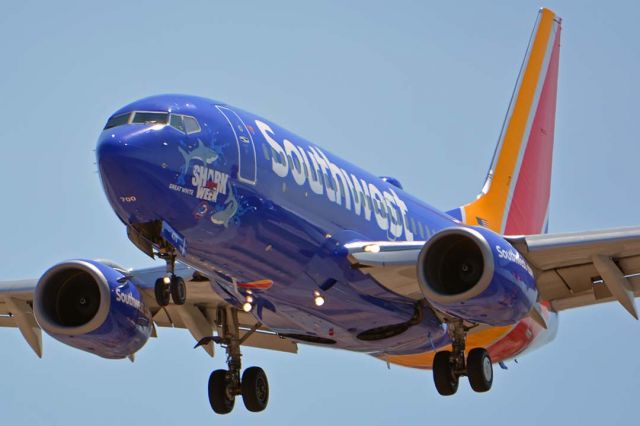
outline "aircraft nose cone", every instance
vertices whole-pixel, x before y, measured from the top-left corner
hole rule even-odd
[[[130,133],[125,126],[122,130],[103,132],[99,139],[96,152],[98,168],[104,189],[113,208],[122,219],[128,222],[145,222],[155,219],[149,207],[162,191],[162,180],[163,166],[160,149],[161,143],[155,135]]]
[[[114,133],[116,132],[100,136],[96,152],[98,164],[100,168],[101,175],[108,176],[113,172],[112,168],[122,168],[127,169],[133,166],[138,166],[149,161],[150,149],[134,137],[125,133]]]

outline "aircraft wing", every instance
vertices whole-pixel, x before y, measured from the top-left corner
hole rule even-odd
[[[218,311],[231,306],[212,289],[208,278],[186,265],[176,264],[176,275],[182,276],[187,285],[187,302],[180,306],[172,304],[162,308],[155,302],[154,289],[155,280],[165,273],[165,266],[128,271],[127,274],[133,282],[141,291],[145,305],[150,309],[156,326],[187,329],[197,341],[207,336],[211,336],[214,330],[218,332],[218,326],[216,322]],[[42,357],[42,332],[35,319],[32,308],[34,292],[38,279],[0,282],[0,327],[17,327],[27,342],[38,356]],[[238,316],[242,337],[257,325],[259,327],[241,344],[249,346],[292,353],[297,353],[297,344],[276,334],[257,322],[253,315],[239,311]],[[212,357],[214,353],[213,342],[202,346]],[[153,337],[157,337],[154,329]]]
[[[640,296],[640,227],[586,232],[505,237],[527,260],[534,269],[541,299],[550,302],[553,309],[557,311],[617,300],[637,319],[634,297]],[[426,241],[398,242],[382,242],[355,242],[346,245],[353,266],[372,276],[382,285],[398,294],[418,300],[423,298],[418,283],[416,268],[419,252]]]
[[[638,318],[633,298],[640,295],[640,227],[585,232],[524,236],[507,238],[512,244],[538,272],[537,283],[542,300],[549,300],[556,311],[618,300],[634,317]]]

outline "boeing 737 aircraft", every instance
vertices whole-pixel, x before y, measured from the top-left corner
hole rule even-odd
[[[162,267],[135,270],[104,261],[82,259],[61,261],[36,279],[0,283],[0,325],[17,327],[38,356],[42,355],[42,330],[67,345],[110,359],[132,358],[156,332],[156,327],[187,328],[195,343],[213,357],[216,344],[226,351],[228,369],[212,372],[207,392],[214,412],[229,413],[240,395],[248,411],[264,411],[270,398],[267,377],[260,367],[241,368],[242,345],[294,353],[298,343],[356,351],[395,365],[431,370],[439,394],[456,394],[460,378],[466,375],[473,390],[486,393],[493,385],[493,365],[544,345],[556,336],[559,311],[615,300],[637,319],[634,297],[640,294],[640,227],[569,234],[547,235],[561,24],[561,19],[548,9],[540,10],[486,180],[478,197],[464,206],[443,212],[409,195],[395,178],[375,176],[268,120],[219,101],[184,95],[155,95],[126,105],[109,117],[97,143],[97,161],[104,191],[133,244],[146,254],[163,260]]]

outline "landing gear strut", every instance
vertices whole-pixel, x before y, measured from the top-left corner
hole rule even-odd
[[[226,414],[232,411],[235,403],[235,397],[241,394],[245,406],[249,411],[256,412],[262,411],[267,407],[269,396],[269,390],[268,381],[265,373],[260,367],[248,367],[241,376],[241,356],[240,346],[242,342],[239,335],[238,316],[238,310],[229,308],[224,310],[219,310],[218,322],[222,330],[221,336],[214,339],[226,349],[228,370],[216,370],[211,373],[208,386],[208,395],[212,409],[218,414]]]
[[[491,389],[493,378],[492,362],[487,351],[482,348],[475,348],[471,350],[465,360],[465,351],[466,337],[468,330],[464,325],[462,320],[453,320],[448,323],[448,331],[452,344],[452,351],[441,351],[436,353],[433,363],[433,375],[436,388],[441,395],[453,395],[457,392],[460,376],[467,376],[473,390],[477,392],[485,392]]]
[[[173,252],[166,253],[161,251],[158,256],[164,259],[167,263],[167,275],[156,280],[154,289],[156,301],[160,306],[167,306],[172,298],[175,305],[183,305],[186,300],[186,285],[184,281],[181,277],[174,275],[176,256]]]

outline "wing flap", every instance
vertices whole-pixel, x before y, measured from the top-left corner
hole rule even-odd
[[[554,310],[559,311],[588,306],[596,304],[612,302],[616,300],[604,284],[595,284],[592,289],[575,293],[571,293],[555,299],[551,300],[551,305]],[[635,297],[640,297],[640,280],[636,278],[627,278],[630,283],[630,287],[634,293]]]
[[[640,236],[640,227],[632,227],[588,232],[510,237],[506,237],[538,272],[537,283],[542,299],[550,301],[554,310],[561,310],[618,300],[634,317],[637,317],[634,298],[640,295]]]
[[[263,332],[257,331],[259,332],[255,332],[244,341],[243,345],[259,348],[273,350],[283,352],[296,354],[298,350],[296,343],[291,340],[281,337],[273,333]]]
[[[4,297],[5,302],[8,306],[15,321],[16,325],[27,342],[39,358],[41,358],[43,353],[42,344],[42,332],[35,319],[31,305],[24,300],[11,297]]]
[[[3,314],[0,314],[0,327],[17,327],[15,320],[12,316]]]
[[[5,327],[17,327],[26,341],[37,356],[41,358],[43,354],[42,336],[42,332],[34,317],[32,307],[32,296],[37,282],[34,278],[26,280],[21,280],[0,282],[0,326]]]
[[[166,307],[173,313],[172,318],[179,317],[184,325],[190,332],[196,341],[199,341],[203,338],[212,335],[213,328],[210,322],[201,310],[200,310],[194,305],[189,303],[180,306],[176,305],[170,305]],[[206,352],[212,357],[214,356],[214,350],[213,341],[207,344],[201,345]]]

